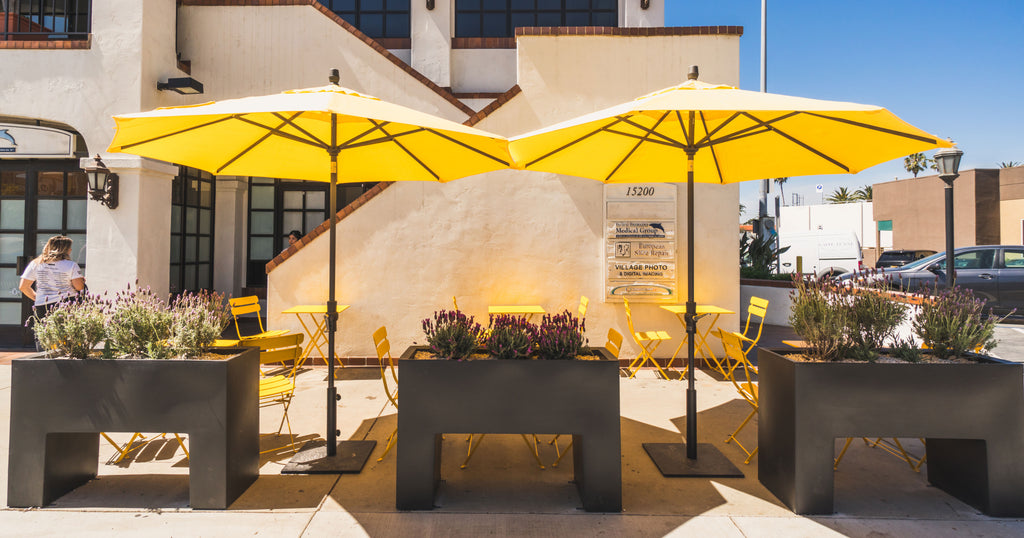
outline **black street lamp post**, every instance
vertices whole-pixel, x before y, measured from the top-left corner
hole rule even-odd
[[[946,236],[946,266],[948,287],[952,288],[955,284],[954,251],[954,226],[953,203],[953,182],[959,175],[958,170],[963,151],[955,147],[941,149],[935,153],[934,158],[939,178],[945,182],[945,214]]]

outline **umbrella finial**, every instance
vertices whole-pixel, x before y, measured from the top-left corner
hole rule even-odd
[[[335,85],[339,85],[340,80],[339,69],[332,69],[329,78],[330,83]]]
[[[688,77],[688,80],[696,80],[698,79],[699,69],[697,65],[691,65],[689,69]]]

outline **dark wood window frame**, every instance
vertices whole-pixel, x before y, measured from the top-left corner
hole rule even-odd
[[[455,36],[459,38],[480,37],[514,37],[516,27],[568,27],[595,26],[614,27],[618,26],[618,0],[455,0]]]

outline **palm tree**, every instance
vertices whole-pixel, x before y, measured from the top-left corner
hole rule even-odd
[[[739,213],[741,217],[745,211],[746,207],[745,204],[741,203],[739,203]]]
[[[904,168],[916,178],[919,173],[924,170],[933,165],[932,160],[930,159],[922,153],[915,153],[908,156],[904,159]]]
[[[1002,168],[1010,168],[1014,167],[1021,166],[1022,162],[1014,161],[1010,161],[1000,162],[999,167]]]
[[[788,181],[789,177],[779,177],[773,179],[774,183],[779,187],[782,201],[783,205],[786,205],[786,201],[784,194],[783,185]]]
[[[850,203],[857,200],[852,193],[850,193],[846,187],[839,187],[825,200],[828,202],[834,204]]]
[[[871,185],[865,185],[865,186],[857,190],[853,193],[853,199],[861,201],[872,201],[873,189]]]

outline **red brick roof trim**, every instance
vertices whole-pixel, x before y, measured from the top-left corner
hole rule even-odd
[[[474,126],[486,117],[505,104],[522,91],[518,84],[508,90],[478,112],[473,115],[463,123],[468,126]]]
[[[90,34],[87,39],[77,40],[0,40],[0,49],[41,49],[56,50],[89,49],[91,48],[92,35]]]
[[[472,116],[475,111],[456,98],[448,91],[438,85],[393,54],[382,44],[376,40],[366,35],[316,0],[179,0],[180,5],[201,6],[283,6],[306,5],[311,6],[357,37],[401,69],[436,93],[468,116]]]
[[[632,27],[628,28],[614,27],[518,27],[515,31],[516,37],[523,36],[547,36],[580,35],[638,36],[648,37],[653,36],[719,35],[732,35],[743,36],[743,26],[691,26],[689,27]]]

